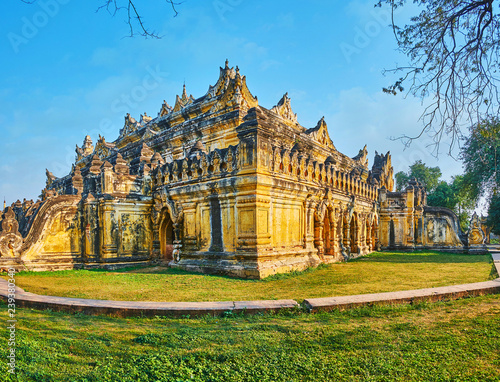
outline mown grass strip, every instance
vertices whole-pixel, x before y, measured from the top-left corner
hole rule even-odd
[[[18,310],[17,353],[17,381],[272,381],[499,381],[500,374],[500,296],[494,295],[443,303],[371,307],[311,315],[298,312],[247,317],[235,315],[221,318],[170,319],[159,317],[151,319],[123,319],[77,315],[22,309]],[[6,358],[6,346],[0,348],[0,357]],[[0,318],[7,320],[6,309],[1,309]]]
[[[384,252],[372,254],[346,263],[322,265],[315,269],[272,276],[262,280],[243,280],[221,276],[197,274],[164,267],[137,267],[114,271],[98,270],[80,270],[49,272],[23,272],[16,275],[16,284],[27,291],[38,294],[70,297],[130,301],[218,301],[292,299],[300,302],[307,298],[323,297],[386,292],[443,286],[484,281],[497,277],[490,255],[470,255],[429,252]]]

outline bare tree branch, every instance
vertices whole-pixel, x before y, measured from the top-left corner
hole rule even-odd
[[[133,0],[100,0],[102,5],[98,6],[96,13],[102,10],[106,10],[113,18],[121,11],[126,12],[126,21],[130,32],[129,37],[131,37],[139,35],[148,38],[162,38],[157,33],[147,28],[144,21],[144,17],[136,5],[137,1]],[[164,0],[166,4],[171,6],[175,18],[178,15],[177,6],[183,3],[172,0]],[[28,4],[33,4],[38,0],[19,0],[22,2]]]
[[[409,87],[406,93],[419,97],[429,103],[421,116],[423,127],[420,133],[415,136],[404,135],[398,138],[407,146],[424,134],[432,136],[435,156],[439,154],[440,144],[446,135],[451,141],[448,152],[451,153],[463,136],[464,129],[500,112],[498,81],[500,42],[500,16],[493,8],[494,0],[459,1],[453,0],[416,0],[412,2],[424,9],[416,16],[411,18],[409,24],[399,28],[394,19],[394,12],[397,8],[405,5],[408,0],[380,0],[375,6],[387,5],[391,7],[393,31],[400,51],[409,57],[410,65],[383,71],[387,74],[400,74],[399,78],[390,86],[383,89],[385,93],[394,94],[404,91],[404,84],[408,83]]]
[[[119,11],[126,11],[127,17],[126,22],[130,30],[129,38],[138,35],[148,38],[148,37],[160,39],[161,37],[157,33],[148,29],[145,24],[143,15],[139,11],[135,1],[131,0],[104,0],[104,4],[98,7],[97,12],[104,9],[114,17]],[[177,6],[183,2],[175,2],[172,0],[165,0],[166,3],[170,5],[174,13],[174,17],[178,16]],[[138,28],[139,32],[136,32]]]

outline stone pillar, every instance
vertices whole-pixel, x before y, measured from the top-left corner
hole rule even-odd
[[[305,248],[313,249],[314,247],[314,203],[310,202],[306,202],[305,207],[306,215],[306,219],[305,242]]]
[[[117,256],[118,248],[117,232],[118,228],[114,210],[113,201],[101,201],[99,205],[100,238],[101,238],[100,248],[101,260],[105,262]]]
[[[99,232],[97,205],[93,196],[90,193],[84,201],[83,208],[84,213],[83,226],[83,256],[85,262],[98,262],[99,258],[98,254]]]
[[[343,247],[343,252],[344,256],[349,254],[350,252],[350,222],[345,219],[345,222],[343,219],[343,243],[342,241]],[[346,212],[344,212],[344,214],[349,214]]]
[[[162,206],[161,200],[159,196],[155,195],[154,197],[152,211],[151,209],[152,217],[152,223],[153,221],[152,228],[153,232],[152,255],[152,259],[158,260],[161,256],[161,250],[160,235],[159,231],[160,227],[159,228],[160,223]]]
[[[102,193],[107,194],[112,194],[114,191],[113,180],[114,176],[113,167],[108,161],[105,161],[101,168],[101,181]]]
[[[322,258],[323,258],[324,252],[323,233],[324,227],[324,223],[323,221],[319,221],[314,223],[314,244],[315,246],[318,250],[318,255]]]

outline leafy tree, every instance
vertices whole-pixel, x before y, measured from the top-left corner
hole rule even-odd
[[[442,174],[439,167],[427,167],[421,160],[417,160],[413,165],[411,165],[408,173],[399,172],[395,175],[396,181],[397,190],[400,191],[404,189],[408,180],[414,177],[426,187],[428,193],[433,192],[436,187],[437,187],[439,179]]]
[[[498,187],[500,183],[499,163],[500,159],[500,118],[491,118],[477,125],[470,129],[470,136],[466,139],[462,147],[460,156],[463,162],[467,181],[469,185],[477,195],[488,196],[492,194]]]
[[[486,197],[489,203],[487,223],[492,228],[494,233],[500,232],[500,198],[499,194],[500,176],[500,119],[496,117],[484,121],[470,129],[470,136],[466,139],[464,144],[461,149],[461,158],[464,164],[465,171],[464,180],[464,184],[476,198],[480,196]]]
[[[474,187],[471,186],[470,176],[464,175],[458,175],[452,178],[452,182],[440,181],[441,173],[439,167],[428,167],[419,160],[412,165],[407,173],[400,171],[395,176],[396,180],[397,190],[400,191],[404,189],[410,179],[414,177],[427,188],[427,201],[428,205],[448,208],[454,211],[458,216],[462,230],[466,232],[470,220],[471,214],[477,203],[478,197]]]
[[[500,193],[494,193],[491,198],[489,202],[488,215],[486,223],[491,229],[494,234],[500,235]]]
[[[428,194],[427,203],[432,206],[437,206],[449,208],[457,214],[462,230],[467,231],[472,212],[477,203],[478,199],[465,180],[465,176],[461,175],[453,177],[452,182],[448,183],[444,181],[440,181],[434,191]]]
[[[452,187],[457,199],[457,203],[453,210],[458,215],[462,230],[466,231],[468,228],[471,216],[474,209],[477,205],[478,199],[479,199],[473,186],[472,188],[468,179],[467,175],[459,175],[454,177],[453,176]]]
[[[395,174],[396,187],[396,191],[401,191],[407,186],[409,179],[410,181],[410,176],[406,173],[402,171],[399,172]]]
[[[433,192],[429,194],[427,199],[428,205],[435,206],[445,207],[454,210],[458,202],[458,198],[452,185],[450,185],[445,181],[440,181],[436,188]]]
[[[160,39],[161,38],[158,34],[147,27],[144,21],[144,17],[140,10],[136,0],[100,0],[97,9],[97,11],[105,10],[113,16],[113,17],[120,13],[125,15],[125,19],[129,29],[130,37],[138,35],[148,38],[148,37]],[[172,0],[164,0],[160,2],[170,7],[174,14],[174,17],[178,15],[177,6],[182,3]],[[33,4],[38,0],[20,0],[27,4]]]
[[[407,136],[400,137],[407,146],[425,133],[432,135],[437,155],[443,134],[451,137],[450,153],[461,137],[464,126],[474,125],[483,120],[500,113],[499,93],[497,88],[499,80],[497,73],[499,68],[500,36],[500,17],[498,4],[494,4],[494,0],[412,0],[378,0],[375,6],[389,6],[392,11],[392,26],[399,50],[408,57],[409,63],[405,66],[399,66],[385,72],[399,75],[397,80],[383,91],[393,94],[405,91],[404,86],[408,85],[408,93],[431,102],[422,115],[424,126],[420,134],[413,137]],[[397,25],[394,10],[409,3],[416,5],[419,13],[410,19],[408,24],[401,26]]]

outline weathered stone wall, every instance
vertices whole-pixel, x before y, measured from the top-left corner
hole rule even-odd
[[[441,207],[431,207],[425,205],[426,197],[424,188],[413,179],[404,192],[392,192],[380,191],[380,206],[381,210],[380,217],[380,242],[382,249],[399,249],[403,250],[426,249],[447,250],[457,252],[466,250],[465,244],[460,237],[461,233],[457,216],[451,210]]]
[[[18,234],[21,243],[10,255],[1,250],[0,264],[2,268],[6,268],[12,262],[20,266],[30,269],[54,269],[65,268],[72,264],[81,262],[81,233],[80,229],[78,205],[80,198],[70,195],[60,195],[51,198],[43,202],[33,219],[28,232],[25,238]],[[8,220],[9,210],[4,215],[4,221]]]

